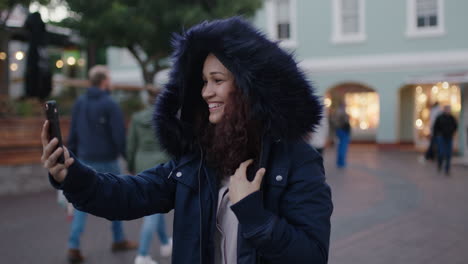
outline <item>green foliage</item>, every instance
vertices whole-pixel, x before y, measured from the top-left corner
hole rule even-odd
[[[168,57],[171,51],[170,40],[173,32],[178,32],[204,20],[219,18],[224,18],[236,15],[252,16],[262,4],[263,0],[98,0],[94,1],[74,0],[67,0],[68,5],[75,14],[70,18],[64,21],[62,25],[74,28],[79,30],[82,36],[94,44],[108,46],[108,45],[124,47],[128,48],[139,62],[144,74],[145,81],[151,83],[155,73],[161,69],[160,60]]]
[[[49,0],[0,0],[0,15],[1,13],[0,19],[0,27],[3,27],[6,23],[6,21],[9,17],[10,12],[11,12],[16,5],[21,5],[27,8],[31,3],[36,2],[40,3],[41,4],[47,4],[51,1]]]

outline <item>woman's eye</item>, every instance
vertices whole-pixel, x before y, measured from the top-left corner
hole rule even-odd
[[[216,80],[214,81],[218,84],[222,82],[222,80]]]

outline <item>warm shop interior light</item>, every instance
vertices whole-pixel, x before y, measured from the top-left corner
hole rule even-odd
[[[7,56],[8,55],[4,52],[0,52],[0,60],[5,60]]]
[[[423,127],[423,123],[421,119],[417,119],[415,123],[416,127],[419,129],[421,129]]]
[[[324,103],[327,108],[331,107],[332,103],[331,99],[329,98],[325,98],[324,101]]]
[[[363,121],[361,123],[360,121],[359,127],[363,130],[367,130],[369,128],[369,124],[367,122]]]

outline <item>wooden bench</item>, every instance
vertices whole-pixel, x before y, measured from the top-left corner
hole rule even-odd
[[[36,163],[40,163],[40,159],[42,152],[42,146],[40,136],[44,118],[0,118],[0,165],[15,165]],[[61,130],[64,141],[69,133],[70,119],[61,117]]]

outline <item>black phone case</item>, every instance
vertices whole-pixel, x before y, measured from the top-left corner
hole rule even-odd
[[[63,146],[60,127],[58,112],[57,104],[56,101],[52,100],[51,101],[47,101],[45,105],[46,117],[49,122],[49,141],[53,139],[55,137],[57,138],[59,142],[58,143],[57,148]],[[58,162],[63,164],[64,162],[64,155],[62,152],[62,155],[58,158]]]

